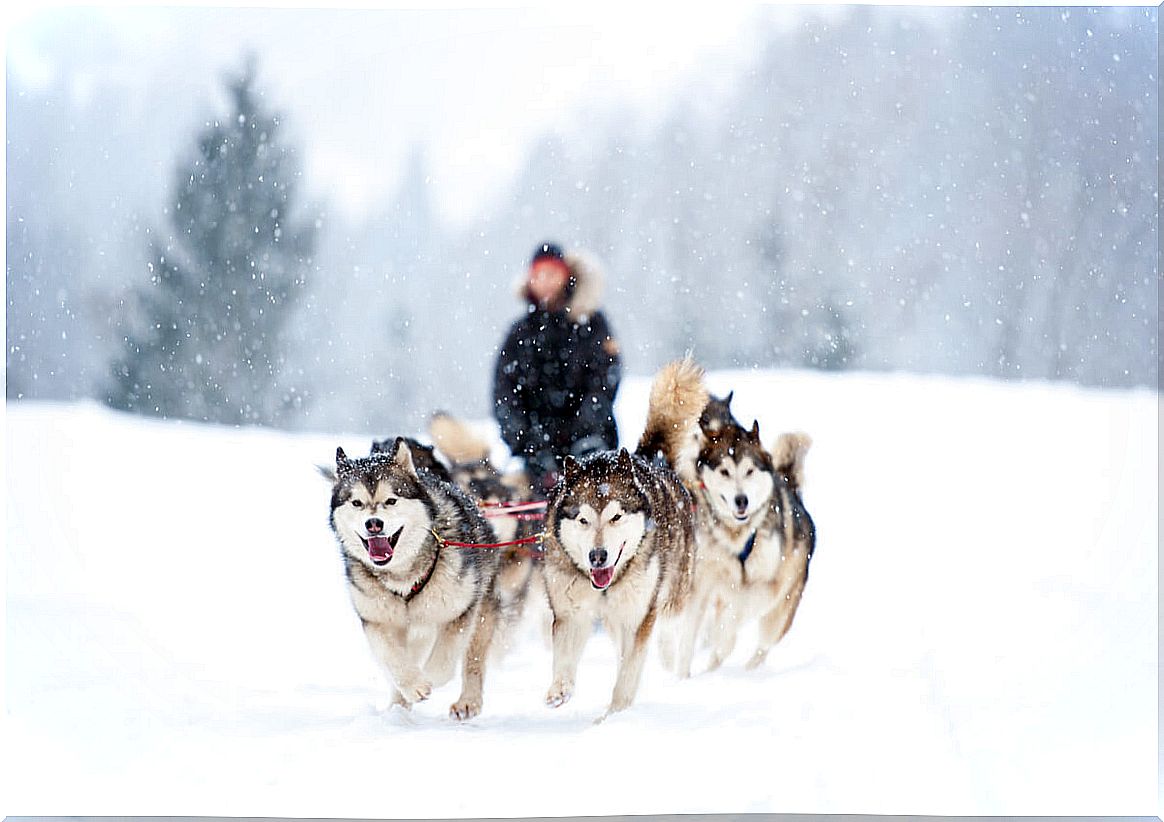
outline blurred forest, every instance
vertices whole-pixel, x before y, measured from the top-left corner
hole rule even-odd
[[[295,126],[297,108],[311,101],[265,97],[261,54],[205,81],[216,115],[191,122],[187,141],[164,148],[170,165],[142,164],[133,147],[157,135],[140,104],[101,95],[78,104],[62,88],[26,89],[7,83],[7,398],[97,400],[142,413],[220,422],[382,434],[415,431],[435,408],[485,418],[495,348],[522,308],[512,291],[534,244],[546,239],[594,252],[607,270],[606,308],[632,374],[646,374],[690,348],[708,368],[866,369],[1065,381],[1107,387],[1158,386],[1158,13],[1156,8],[951,8],[919,10],[865,6],[827,17],[806,10],[802,24],[769,32],[765,46],[728,96],[676,100],[659,123],[618,108],[537,141],[500,203],[466,227],[441,219],[427,179],[442,160],[417,144],[399,186],[365,222],[348,223],[302,195],[298,157],[312,136]]]

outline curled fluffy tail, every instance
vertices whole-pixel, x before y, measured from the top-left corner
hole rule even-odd
[[[778,438],[772,449],[773,464],[777,472],[784,475],[792,486],[798,490],[802,488],[804,483],[804,463],[806,454],[812,443],[812,439],[808,434],[801,432],[794,433],[783,433]]]
[[[689,356],[665,366],[656,376],[651,387],[646,425],[635,452],[640,456],[651,460],[660,452],[668,464],[675,470],[695,439],[698,420],[708,400],[708,393],[703,382],[704,370]]]
[[[474,462],[485,459],[489,456],[490,448],[489,443],[477,435],[468,425],[446,413],[438,411],[429,420],[429,434],[436,448],[455,464]]]

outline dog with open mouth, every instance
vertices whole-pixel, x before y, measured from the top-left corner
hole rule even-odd
[[[573,694],[580,658],[595,621],[602,620],[618,651],[616,680],[607,714],[630,707],[636,694],[655,622],[679,617],[689,596],[695,553],[691,497],[673,472],[650,461],[661,440],[672,435],[659,427],[677,418],[693,425],[707,400],[700,381],[693,392],[677,393],[674,386],[691,384],[675,375],[697,367],[688,359],[664,367],[652,386],[646,429],[634,455],[625,450],[602,452],[581,459],[565,458],[563,474],[548,500],[544,540],[545,556],[543,573],[552,615],[553,672],[545,702],[553,708],[564,704]]]
[[[499,604],[495,585],[499,558],[496,551],[486,548],[452,546],[447,543],[487,545],[495,541],[493,531],[472,500],[457,487],[416,466],[408,442],[398,437],[390,447],[353,459],[337,448],[329,522],[341,549],[349,593],[372,652],[395,686],[393,703],[405,707],[427,698],[433,690],[451,680],[461,662],[463,690],[449,712],[454,719],[469,719],[482,711],[485,663],[497,621]]]

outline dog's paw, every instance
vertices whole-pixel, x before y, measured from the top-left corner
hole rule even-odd
[[[763,651],[757,650],[745,665],[745,670],[750,671],[757,669],[764,663],[767,655],[767,651]]]
[[[482,704],[481,700],[461,699],[456,702],[450,707],[449,712],[450,718],[462,721],[473,718],[480,714],[482,708]]]
[[[398,691],[401,698],[409,705],[413,703],[422,701],[428,698],[432,691],[432,686],[427,680],[421,679],[417,679],[409,682],[398,684]]]
[[[559,707],[567,702],[572,695],[572,686],[564,683],[554,683],[548,692],[545,699],[546,705],[552,708]]]

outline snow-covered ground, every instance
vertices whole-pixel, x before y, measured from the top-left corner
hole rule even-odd
[[[894,376],[743,372],[711,374],[713,391],[735,390],[739,417],[758,417],[767,443],[782,429],[812,433],[806,500],[820,534],[808,587],[791,632],[759,671],[744,672],[747,641],[722,671],[676,682],[651,659],[635,707],[596,726],[614,680],[609,639],[596,634],[585,652],[575,699],[556,711],[543,706],[551,655],[532,621],[487,677],[485,713],[461,726],[445,716],[456,685],[446,686],[409,715],[387,707],[388,688],[373,665],[342,583],[341,563],[326,522],[328,490],[314,465],[331,461],[336,445],[361,454],[369,437],[300,435],[140,420],[89,405],[8,404],[6,412],[7,530],[6,701],[2,813],[15,814],[300,816],[305,817],[483,817],[710,812],[1155,815],[1158,811],[1157,668],[1158,395],[1150,391],[1093,391],[1067,386]],[[646,383],[627,383],[618,407],[624,441],[635,440],[645,413]]]

